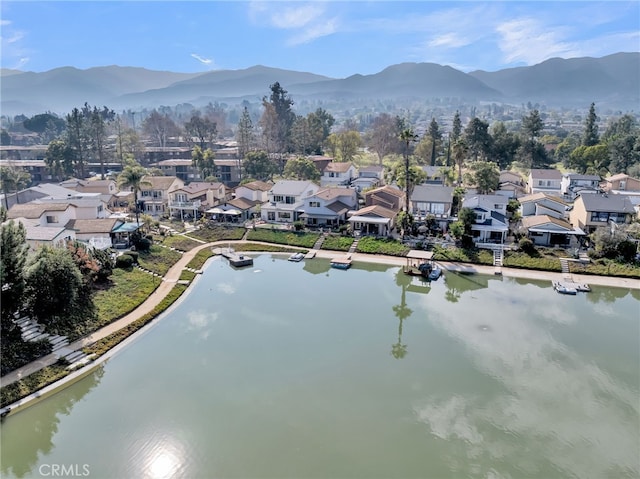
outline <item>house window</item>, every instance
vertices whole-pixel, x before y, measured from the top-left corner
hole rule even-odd
[[[316,201],[310,201],[309,203],[309,207],[316,207],[314,208],[320,207],[320,202]]]
[[[496,210],[502,210],[503,208],[504,207],[500,204],[494,204],[494,205],[493,209]]]
[[[291,213],[289,212],[280,212],[279,215],[280,218],[283,219],[290,219],[291,217]]]
[[[431,213],[436,214],[444,214],[444,204],[442,203],[432,203],[430,209]]]
[[[601,222],[606,223],[609,219],[609,214],[605,212],[592,212],[591,215],[591,221],[594,222]]]
[[[621,180],[619,183],[619,189],[621,190],[625,190],[626,186],[626,182],[625,180]]]
[[[268,212],[267,215],[267,220],[270,221],[275,221],[275,212]]]
[[[286,196],[285,199],[285,204],[293,204],[297,201],[294,200],[296,200],[294,196]]]
[[[538,186],[544,186],[544,181],[542,180],[538,180]]]
[[[59,221],[57,216],[49,215],[47,215],[46,218],[47,223],[58,223]]]
[[[274,195],[273,197],[273,201],[277,203],[279,203],[283,202],[284,198],[282,195]]]

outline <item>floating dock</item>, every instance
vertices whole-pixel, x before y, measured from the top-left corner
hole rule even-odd
[[[229,263],[233,266],[238,267],[253,265],[253,258],[245,255],[234,252],[232,249],[228,248],[219,250],[219,254],[228,259]]]
[[[352,261],[350,255],[347,255],[347,256],[339,258],[335,258],[331,260],[330,266],[334,268],[341,269],[347,269],[351,267]]]

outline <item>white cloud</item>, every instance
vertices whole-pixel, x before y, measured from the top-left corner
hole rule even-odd
[[[442,47],[457,48],[468,45],[472,42],[468,39],[455,33],[445,33],[447,34],[440,35],[433,38],[426,43],[430,47]]]
[[[300,3],[271,3],[255,1],[249,4],[249,18],[255,23],[282,30],[293,31],[292,36],[287,39],[286,44],[292,46],[308,43],[314,40],[338,32],[339,22],[337,17],[326,17],[326,2]]]
[[[190,56],[194,58],[200,62],[206,65],[209,65],[213,63],[213,60],[208,58],[205,58],[195,53],[191,53],[191,55]]]
[[[318,38],[330,35],[338,31],[338,20],[334,18],[315,25],[315,26],[306,28],[298,34],[288,40],[287,44],[293,46],[310,42]]]
[[[536,64],[553,57],[571,57],[580,56],[580,49],[573,43],[563,41],[561,31],[542,24],[537,20],[530,18],[520,18],[500,23],[495,29],[501,38],[498,45],[503,54],[506,63],[523,62],[528,65]]]
[[[317,4],[310,4],[292,8],[286,8],[281,11],[273,13],[270,18],[271,25],[277,28],[288,29],[299,29],[313,22],[324,13],[324,8]]]
[[[11,21],[7,20],[0,20],[0,26],[6,26],[11,25]]]

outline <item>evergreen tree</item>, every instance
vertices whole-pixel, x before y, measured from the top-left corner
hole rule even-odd
[[[462,133],[462,125],[459,111],[456,111],[453,120],[451,138],[454,143],[459,139]]]
[[[435,167],[436,155],[436,144],[440,141],[442,137],[442,133],[440,132],[438,124],[434,117],[432,118],[428,130],[428,135],[431,141],[431,152],[430,165]]]
[[[599,143],[598,128],[597,122],[598,118],[595,111],[595,103],[591,103],[590,107],[589,112],[585,121],[585,126],[583,134],[582,145],[588,147],[597,145]]]
[[[26,239],[26,229],[22,223],[12,220],[0,227],[0,272],[1,295],[0,296],[2,307],[0,308],[1,324],[0,334],[4,336],[14,330],[13,315],[23,307],[25,284],[24,270],[27,258],[28,250]]]
[[[240,119],[236,135],[236,139],[238,147],[238,155],[240,159],[244,159],[249,151],[252,151],[255,147],[255,134],[253,128],[253,124],[247,107],[245,105]]]

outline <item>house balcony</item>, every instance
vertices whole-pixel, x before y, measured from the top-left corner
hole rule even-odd
[[[190,201],[170,201],[168,205],[170,209],[187,209],[191,210],[199,208],[203,202],[200,200]]]

